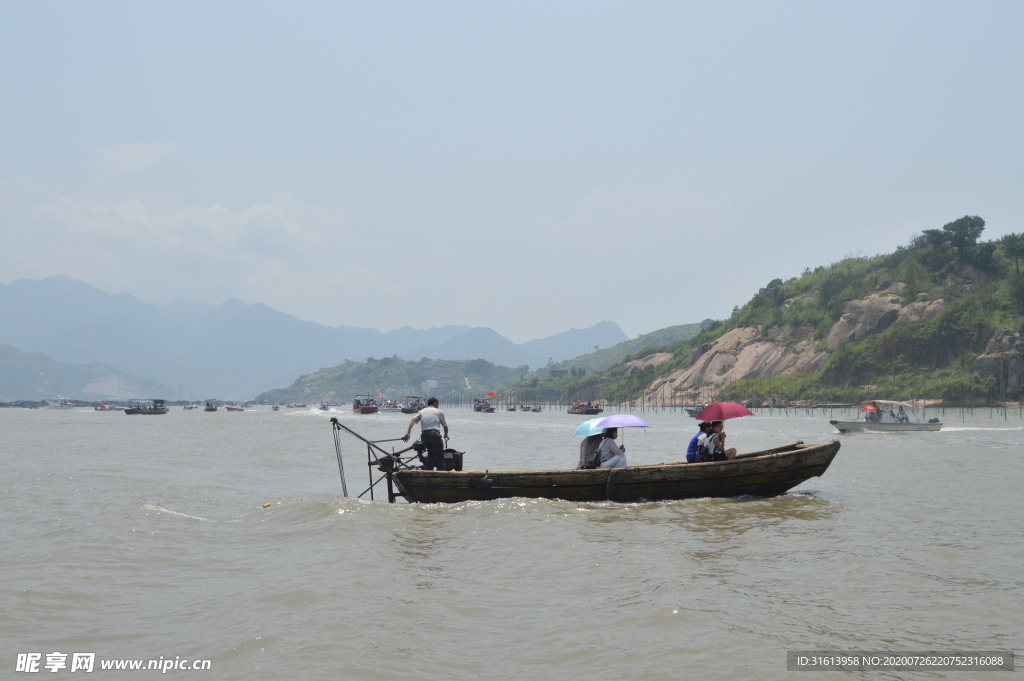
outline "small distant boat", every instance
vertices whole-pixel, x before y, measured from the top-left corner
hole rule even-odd
[[[166,401],[161,399],[153,399],[151,400],[146,400],[145,403],[138,403],[123,409],[126,415],[160,415],[169,413],[169,409],[166,405]]]
[[[240,406],[235,403],[226,403],[224,408],[228,411],[235,412],[240,412],[245,411],[244,407]]]
[[[304,403],[289,403],[285,406],[288,408],[306,408],[308,404]]]
[[[111,405],[102,402],[99,406],[94,407],[94,411],[110,411],[108,412],[122,411],[123,407]]]
[[[70,409],[74,408],[74,405],[70,399],[65,395],[59,395],[54,399],[48,399],[45,401],[48,409]]]
[[[938,418],[932,418],[927,421],[919,421],[912,405],[908,403],[888,400],[873,400],[865,403],[860,410],[865,414],[864,420],[839,420],[833,419],[828,422],[841,433],[866,432],[932,432],[941,430],[942,424]],[[898,409],[898,413],[892,410]]]
[[[206,401],[204,411],[209,412],[214,412],[218,410],[217,405],[212,401]]]
[[[596,415],[603,412],[603,408],[596,403],[592,402],[582,403],[584,402],[577,402],[568,409],[568,414],[581,415]]]
[[[330,409],[330,405],[328,401],[322,401],[319,408],[323,411],[327,411]]]
[[[353,413],[368,415],[378,413],[379,407],[376,402],[376,399],[371,395],[357,395],[353,401],[352,406]]]
[[[405,414],[416,414],[426,406],[425,402],[418,396],[402,396],[402,399],[412,401],[405,402],[400,411]]]
[[[401,412],[403,407],[397,400],[387,399],[380,407],[380,413],[397,413]]]
[[[192,410],[196,408],[196,405],[191,404],[187,404],[182,407],[183,410]]]
[[[489,413],[494,413],[495,409],[486,398],[474,398],[474,404],[473,408],[474,412]]]
[[[508,412],[516,412],[518,408],[514,405],[509,404],[511,405],[507,405],[505,410]]]
[[[280,410],[280,406],[278,404],[274,403],[271,408],[273,412],[274,411],[278,411]]]
[[[697,418],[700,413],[708,405],[699,405],[692,407],[683,407],[684,411],[692,418]]]

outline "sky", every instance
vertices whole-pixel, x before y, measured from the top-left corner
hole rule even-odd
[[[919,232],[971,214],[987,220],[986,239],[1024,230],[1024,106],[1024,2],[600,2],[446,2],[43,2],[0,2],[0,282],[64,275],[147,301],[258,302],[321,324],[387,329],[452,325],[489,326],[517,343],[612,319],[632,336],[677,324],[724,318],[769,282],[845,257],[890,252]]]

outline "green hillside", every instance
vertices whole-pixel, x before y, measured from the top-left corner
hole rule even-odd
[[[588,373],[604,369],[646,348],[659,348],[694,336],[700,333],[702,326],[710,325],[713,320],[705,320],[705,322],[679,325],[665,328],[642,335],[634,339],[617,344],[611,347],[597,350],[593,352],[546,366],[533,373],[538,376],[546,375],[553,369],[565,369],[575,374]]]
[[[479,397],[490,391],[500,390],[520,380],[528,371],[528,367],[509,368],[495,365],[485,360],[434,360],[406,361],[393,357],[379,359],[369,358],[367,362],[350,361],[300,377],[288,388],[271,390],[256,396],[258,401],[292,402],[349,401],[354,395],[383,393],[384,397],[397,397],[408,394],[424,395],[423,384],[433,379],[438,385],[432,392],[438,396]]]
[[[868,395],[875,398],[992,399],[1020,399],[1024,361],[1018,336],[1024,329],[1024,279],[1020,267],[1024,258],[1024,235],[1012,234],[995,241],[980,242],[985,223],[977,216],[966,216],[937,229],[927,230],[891,254],[850,258],[805,272],[788,280],[774,279],[742,306],[737,306],[730,318],[693,337],[635,353],[600,371],[557,378],[534,377],[511,388],[524,399],[601,399],[617,401],[638,399],[656,383],[681,376],[723,335],[745,328],[760,339],[790,336],[777,344],[783,354],[801,340],[815,352],[827,355],[818,371],[786,375],[761,375],[721,385],[711,377],[705,383],[720,397],[737,400],[770,397],[775,399],[820,401],[855,400]],[[862,339],[856,334],[838,344],[836,337],[860,308],[886,301],[891,308]],[[657,352],[665,353],[660,363],[643,366],[628,364]],[[689,396],[702,385],[690,386],[686,391],[673,387],[662,392],[671,396]],[[926,319],[914,322],[917,311]]]

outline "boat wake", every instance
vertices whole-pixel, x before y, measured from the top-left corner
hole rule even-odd
[[[943,425],[941,432],[967,432],[990,431],[1015,432],[1024,432],[1024,427],[982,427],[964,426],[960,427]]]
[[[238,522],[242,518],[234,518],[226,520],[220,520],[191,515],[169,509],[158,504],[143,504],[142,508],[146,510],[187,518],[209,523],[228,522]]]

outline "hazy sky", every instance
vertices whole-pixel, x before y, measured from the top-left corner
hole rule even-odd
[[[768,282],[851,254],[888,252],[915,233],[972,213],[987,219],[986,238],[1023,230],[1024,3],[1018,2],[477,2],[2,2],[0,8],[0,282],[62,274],[149,301],[244,299],[325,324],[389,328],[457,324],[493,327],[516,343],[610,318],[634,335],[670,325],[726,316]]]

